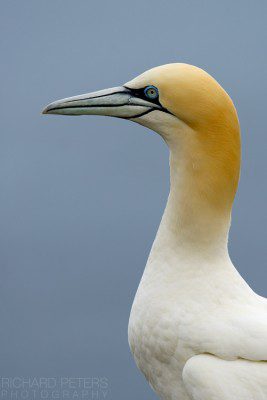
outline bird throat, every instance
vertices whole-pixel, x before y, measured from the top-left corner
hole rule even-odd
[[[182,253],[199,254],[215,254],[228,253],[227,244],[231,218],[231,211],[238,183],[240,164],[240,146],[239,133],[234,145],[232,140],[225,140],[225,136],[217,135],[214,141],[212,136],[208,141],[200,140],[198,135],[188,135],[177,143],[170,143],[170,191],[167,203],[153,248],[163,248]]]

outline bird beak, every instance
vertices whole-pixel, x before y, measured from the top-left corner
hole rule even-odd
[[[155,109],[161,109],[160,105],[155,104],[135,96],[133,91],[131,89],[121,86],[77,96],[67,98],[53,102],[46,106],[42,113],[47,114],[76,115],[102,115],[130,119],[137,118],[146,114]]]

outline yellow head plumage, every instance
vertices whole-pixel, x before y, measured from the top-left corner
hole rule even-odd
[[[223,89],[211,76],[201,69],[187,64],[174,63],[161,66],[147,71],[131,81],[120,87],[60,100],[53,103],[46,107],[43,113],[56,114],[73,114],[77,115],[88,114],[106,115],[129,119],[146,126],[160,133],[171,149],[172,173],[175,174],[175,164],[181,169],[187,182],[183,186],[183,194],[185,203],[189,197],[196,197],[195,203],[205,205],[211,209],[224,211],[228,212],[231,208],[238,182],[240,165],[240,136],[238,118],[235,108],[229,96]],[[146,89],[152,86],[153,90],[148,93]]]
[[[240,129],[236,110],[230,97],[214,78],[200,68],[188,64],[174,63],[154,68],[142,74],[126,84],[127,87],[134,88],[143,87],[150,85],[157,87],[159,92],[159,100],[163,107],[172,113],[183,124],[172,125],[171,129],[166,129],[165,138],[174,152],[179,150],[179,146],[183,147],[183,156],[187,170],[191,170],[192,185],[197,186],[201,195],[209,200],[209,205],[226,209],[231,207],[238,184],[240,165]],[[189,195],[191,188],[189,183],[188,187]],[[144,124],[149,126],[149,122]],[[190,173],[187,177],[189,180]]]

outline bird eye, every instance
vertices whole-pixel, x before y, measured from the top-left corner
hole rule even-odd
[[[154,86],[148,86],[144,89],[144,93],[146,97],[150,99],[154,99],[158,98],[158,89]]]

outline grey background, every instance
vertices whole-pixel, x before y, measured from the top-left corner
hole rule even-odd
[[[86,1],[8,1],[1,3],[0,27],[1,31],[1,64],[0,207],[1,220],[0,241],[1,280],[0,297],[0,376],[105,376],[109,379],[112,399],[156,399],[155,395],[135,367],[127,343],[127,323],[132,301],[163,211],[168,191],[168,151],[160,137],[133,123],[104,117],[82,117],[40,116],[41,108],[52,100],[121,84],[151,67],[170,62],[186,62],[200,66],[213,75],[231,95],[238,109],[242,129],[243,145],[242,177],[234,209],[230,246],[231,257],[242,274],[257,293],[267,296],[266,249],[266,91],[266,1],[146,1],[142,0]]]

